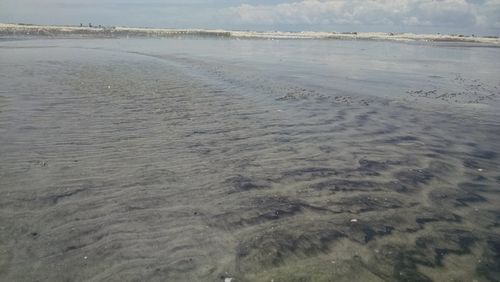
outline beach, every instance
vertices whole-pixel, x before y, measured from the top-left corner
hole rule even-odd
[[[497,36],[490,36],[454,34],[426,34],[379,32],[329,32],[307,31],[296,32],[284,31],[261,31],[239,30],[207,29],[151,28],[126,27],[116,26],[93,26],[90,24],[87,26],[58,26],[26,24],[6,24],[0,23],[0,36],[18,36],[67,37],[75,38],[80,37],[99,37],[112,38],[135,37],[167,38],[176,37],[207,37],[224,38],[247,39],[264,39],[273,40],[277,39],[310,40],[357,40],[380,41],[413,42],[417,41],[430,42],[444,42],[467,43],[488,45],[500,47],[500,38]]]
[[[500,72],[498,38],[475,43],[452,40],[333,40],[310,38],[306,40],[235,36],[216,30],[208,36],[199,32],[171,37],[67,38],[5,34],[0,43],[0,281],[423,281],[498,281],[500,276],[500,102]]]

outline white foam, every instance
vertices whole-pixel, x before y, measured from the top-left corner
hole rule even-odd
[[[482,43],[500,46],[500,38],[496,37],[486,37],[455,35],[433,34],[393,33],[371,32],[357,32],[349,33],[327,32],[313,32],[309,31],[299,32],[283,32],[277,31],[267,32],[245,31],[233,31],[218,29],[211,30],[205,29],[173,29],[151,28],[113,27],[92,27],[58,26],[32,25],[4,24],[0,24],[0,34],[35,35],[96,35],[113,35],[117,36],[130,35],[158,37],[177,36],[187,35],[196,36],[209,36],[243,38],[272,39],[326,39],[349,40],[378,40],[401,41],[420,41],[443,42]]]

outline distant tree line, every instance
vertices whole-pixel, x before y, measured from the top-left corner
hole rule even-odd
[[[90,28],[94,28],[92,27],[97,28],[102,28],[102,25],[99,24],[98,26],[93,26],[92,23],[88,23],[88,27]],[[81,23],[80,22],[80,27],[84,27],[85,26]]]

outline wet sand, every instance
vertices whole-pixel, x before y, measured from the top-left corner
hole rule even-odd
[[[496,140],[500,140],[498,48],[357,42],[283,42],[220,40],[38,40],[2,41],[0,45],[0,281],[229,281],[370,281],[500,281],[500,150]]]

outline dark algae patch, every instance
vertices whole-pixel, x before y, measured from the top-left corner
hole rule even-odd
[[[476,271],[480,276],[485,278],[489,281],[500,281],[500,236],[494,235],[487,239],[487,243],[485,253],[481,261],[478,265]]]
[[[243,272],[267,268],[279,267],[293,257],[306,257],[315,256],[321,253],[326,253],[330,251],[330,244],[346,235],[334,229],[324,228],[317,226],[311,226],[311,229],[306,233],[290,231],[279,229],[263,232],[260,236],[240,242],[236,250],[236,267]]]
[[[253,179],[239,175],[230,178],[225,181],[235,189],[233,190],[240,191],[245,191],[255,189],[260,189],[269,188],[270,185],[266,182],[267,181],[261,180]]]

